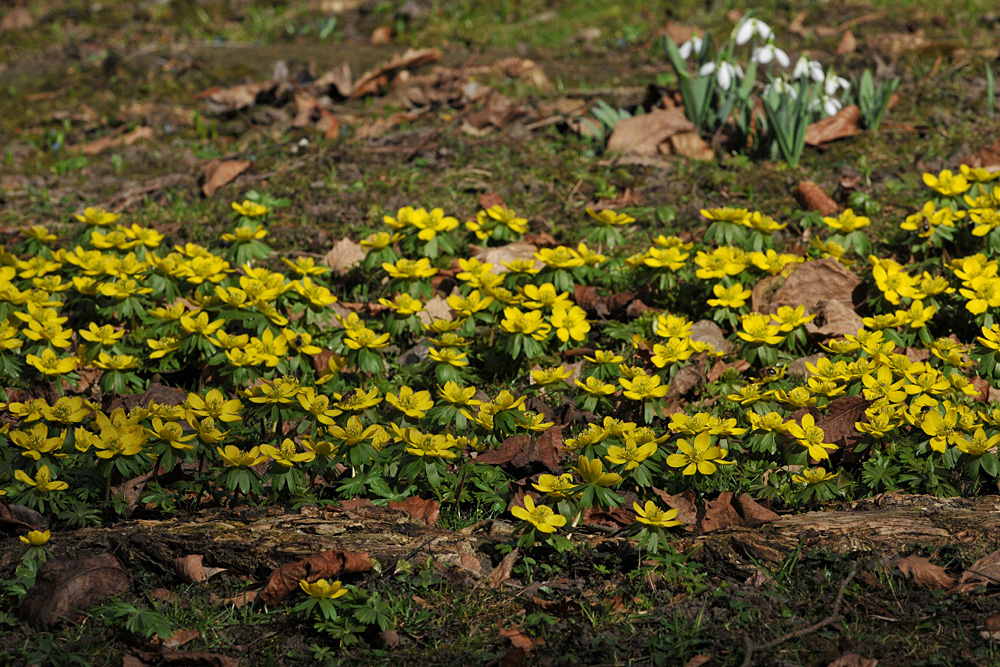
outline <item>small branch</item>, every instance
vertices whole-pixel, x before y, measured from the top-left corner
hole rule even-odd
[[[846,589],[857,573],[857,562],[852,564],[850,572],[840,585],[837,595],[834,601],[830,615],[813,625],[793,632],[788,633],[759,646],[755,646],[747,636],[743,638],[745,654],[741,667],[751,667],[754,651],[771,649],[788,640],[800,637],[817,631],[827,626],[842,620],[843,616],[839,612]]]

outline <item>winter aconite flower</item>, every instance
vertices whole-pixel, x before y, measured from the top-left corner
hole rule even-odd
[[[687,476],[696,474],[711,475],[715,473],[718,465],[729,465],[734,462],[724,460],[728,451],[712,444],[710,433],[703,432],[695,437],[693,443],[683,439],[677,441],[678,452],[668,456],[666,462],[670,467],[683,468],[682,473]]]
[[[20,536],[20,540],[24,543],[32,547],[40,547],[45,545],[49,542],[51,534],[49,530],[42,531],[32,530],[27,533],[27,535]]]
[[[542,505],[536,506],[531,496],[525,496],[523,500],[525,507],[515,506],[511,509],[511,513],[517,518],[527,522],[534,526],[539,531],[545,533],[554,533],[558,527],[564,526],[567,521],[565,517],[554,512],[550,507]]]
[[[636,521],[642,523],[656,527],[663,528],[674,527],[683,523],[675,518],[680,511],[677,509],[664,510],[660,508],[652,501],[646,501],[645,506],[640,506],[637,502],[633,502],[633,509],[636,514]]]
[[[815,419],[812,414],[807,414],[802,417],[801,424],[795,423],[789,424],[787,428],[789,434],[797,440],[799,444],[807,449],[810,457],[818,461],[829,458],[829,452],[838,449],[836,445],[824,442],[825,436],[823,429],[815,425]]]
[[[33,478],[21,470],[15,470],[14,475],[17,480],[34,487],[38,493],[46,494],[52,491],[64,490],[70,487],[66,481],[57,481],[52,479],[49,467],[48,465],[42,465],[38,470]]]
[[[314,599],[327,600],[331,600],[339,598],[347,594],[348,590],[342,586],[340,581],[329,582],[325,579],[320,579],[311,583],[306,580],[299,580],[299,587],[307,594]]]

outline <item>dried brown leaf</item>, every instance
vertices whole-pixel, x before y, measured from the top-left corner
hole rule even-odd
[[[805,143],[811,146],[818,146],[839,139],[854,136],[859,133],[858,124],[860,117],[860,109],[855,105],[846,105],[835,115],[812,123],[806,128]]]
[[[169,636],[161,639],[161,644],[165,649],[172,650],[200,636],[200,632],[196,630],[186,630],[180,629]]]
[[[519,549],[515,548],[505,556],[497,566],[492,570],[488,576],[490,588],[494,590],[498,590],[502,587],[503,583],[509,579],[514,565],[519,554]]]
[[[227,571],[227,568],[221,568],[207,567],[203,565],[204,555],[197,554],[193,554],[183,557],[175,558],[173,562],[175,569],[180,577],[188,583],[201,583],[220,573]]]
[[[794,195],[797,200],[805,209],[810,210],[817,211],[825,216],[830,216],[836,214],[839,209],[837,204],[826,192],[822,187],[811,181],[802,181],[797,185]]]
[[[348,237],[344,237],[335,243],[331,250],[324,256],[322,263],[333,271],[336,275],[341,276],[345,275],[366,258],[365,248]]]
[[[417,50],[409,48],[404,54],[395,56],[389,61],[372,70],[366,72],[354,83],[350,97],[355,98],[379,93],[387,87],[395,75],[402,70],[416,67],[440,60],[442,54],[440,50],[435,48]]]
[[[261,96],[274,90],[278,84],[272,82],[265,83],[247,83],[224,89],[209,89],[196,96],[195,100],[204,99],[210,111],[217,114],[233,113],[249,107],[255,104]]]
[[[856,429],[856,422],[867,422],[866,409],[874,402],[859,396],[842,396],[833,400],[828,407],[828,414],[815,422],[816,426],[823,429],[825,436],[825,442],[835,444],[840,448],[838,453],[846,457],[843,462],[850,462],[857,457],[852,456],[854,447],[863,439],[864,435]]]
[[[202,190],[205,196],[212,196],[217,190],[231,182],[251,166],[251,161],[245,160],[228,160],[224,161],[216,160],[212,160],[204,168],[205,180]]]
[[[981,168],[993,172],[1000,171],[1000,140],[991,144],[985,145],[964,159],[962,163],[974,168]]]
[[[806,323],[806,329],[809,333],[823,336],[832,337],[854,334],[864,326],[863,320],[852,307],[839,300],[828,300],[814,304],[809,311],[816,316],[814,320]]]
[[[996,550],[978,560],[961,575],[957,591],[967,592],[981,585],[1000,585],[1000,550]]]
[[[477,462],[501,466],[507,471],[520,476],[528,476],[542,472],[554,473],[559,471],[560,465],[562,438],[562,426],[552,426],[536,438],[526,435],[518,435],[507,438],[498,449],[485,452],[477,457]]]
[[[129,657],[137,658],[147,665],[176,665],[184,667],[240,667],[240,660],[220,654],[198,651],[163,651],[157,652],[145,651]]]
[[[693,657],[686,663],[685,663],[684,667],[702,667],[707,664],[711,662],[712,656],[709,654],[700,654]]]
[[[432,525],[436,522],[440,515],[440,505],[436,500],[430,499],[422,499],[416,496],[412,496],[402,501],[389,501],[388,507],[395,510],[400,510],[412,517],[428,525]]]
[[[313,89],[320,94],[328,94],[335,93],[340,97],[345,99],[349,97],[353,88],[351,71],[348,63],[344,62],[338,67],[328,71],[313,82]]]
[[[32,26],[35,21],[26,7],[19,5],[10,9],[0,21],[0,32],[21,30]]]
[[[673,153],[690,159],[702,161],[711,161],[715,159],[715,154],[710,145],[695,131],[688,132],[680,132],[669,137],[669,142]]]
[[[756,501],[747,494],[736,497],[730,492],[722,492],[717,499],[706,503],[705,514],[701,520],[701,527],[704,532],[711,532],[717,530],[734,527],[756,527],[776,520],[780,517],[768,508]]]
[[[386,25],[382,25],[375,28],[371,33],[370,42],[373,45],[386,45],[391,43],[394,35],[394,31],[392,27]]]
[[[812,313],[820,302],[831,300],[839,301],[846,306],[853,309],[853,291],[860,283],[860,279],[852,272],[832,258],[825,258],[796,265],[788,276],[771,276],[764,279],[753,288],[752,301],[752,309],[757,312],[766,313],[776,313],[781,306],[805,306],[806,313]]]
[[[649,113],[622,119],[616,125],[607,145],[609,151],[624,153],[634,153],[644,155],[657,155],[658,146],[673,135],[684,132],[694,132],[697,128],[686,118],[682,109],[677,108],[668,110],[655,109]]]
[[[714,321],[703,319],[693,323],[691,330],[691,340],[702,343],[709,343],[718,351],[728,353],[732,348],[732,344],[727,340],[723,331]]]
[[[47,627],[64,620],[77,623],[84,616],[78,611],[86,608],[108,597],[127,590],[130,584],[130,577],[116,557],[110,554],[90,554],[73,560],[61,559],[49,560],[39,568],[35,583],[29,590],[21,606],[21,617],[30,624],[37,627]]]
[[[838,658],[829,664],[828,667],[877,667],[879,660],[865,658],[853,652],[847,651]]]
[[[695,503],[696,496],[693,490],[688,489],[681,493],[671,495],[659,489],[653,488],[654,494],[670,508],[679,510],[676,519],[682,521],[685,525],[690,526],[697,524],[698,520],[698,509]]]
[[[903,558],[897,558],[893,564],[901,571],[903,575],[913,580],[932,589],[947,590],[956,584],[955,579],[949,575],[943,567],[932,563],[928,558],[913,555]]]
[[[274,605],[281,601],[297,588],[300,581],[305,580],[311,583],[321,579],[331,579],[346,574],[355,574],[368,572],[372,570],[371,558],[367,552],[349,552],[336,549],[332,549],[309,556],[300,561],[283,565],[272,572],[264,588],[258,596],[266,605]]]
[[[470,251],[474,257],[484,263],[494,264],[490,272],[499,274],[506,273],[507,269],[503,266],[503,262],[510,262],[520,259],[532,259],[539,248],[533,244],[523,241],[517,241],[505,245],[493,247],[482,247],[474,245],[469,246]]]
[[[701,363],[696,363],[684,367],[677,371],[666,396],[666,400],[687,396],[704,384],[707,379]]]
[[[843,34],[840,42],[835,51],[837,55],[842,56],[852,53],[857,49],[857,41],[852,31],[847,29]]]

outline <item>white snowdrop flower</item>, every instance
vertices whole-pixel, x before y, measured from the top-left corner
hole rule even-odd
[[[822,105],[824,113],[828,116],[834,116],[842,107],[842,102],[838,99],[824,94],[821,98],[813,100],[809,106],[809,110],[813,111]]]
[[[694,53],[696,54],[701,52],[703,45],[703,39],[697,36],[692,36],[692,38],[681,45],[678,49],[678,51],[681,57],[686,60]]]
[[[761,64],[768,64],[773,60],[784,67],[790,66],[790,59],[786,52],[776,46],[772,43],[768,43],[763,46],[755,48],[751,57],[751,61]]]
[[[791,80],[797,80],[803,77],[807,77],[817,83],[824,82],[825,75],[821,64],[817,61],[808,59],[806,56],[800,56],[797,60],[791,76]]]
[[[774,33],[767,24],[755,18],[751,17],[743,20],[738,24],[733,33],[736,44],[741,45],[745,44],[750,41],[755,33],[765,40],[769,39]]]
[[[797,99],[797,91],[784,79],[780,77],[774,79],[766,85],[763,91],[763,96],[768,96],[773,92],[779,94],[787,94],[793,99]]]
[[[850,89],[850,83],[842,77],[837,76],[833,70],[830,70],[826,75],[824,83],[824,93],[828,96],[836,94],[839,89],[848,90]]]
[[[699,69],[699,76],[708,76],[715,72],[718,85],[724,90],[729,90],[734,80],[743,78],[744,73],[741,67],[735,66],[731,63],[724,61],[720,63],[711,62],[706,63]]]

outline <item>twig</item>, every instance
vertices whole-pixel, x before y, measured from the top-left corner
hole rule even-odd
[[[785,641],[813,633],[827,626],[842,620],[843,616],[839,612],[846,589],[857,573],[857,563],[854,562],[849,573],[840,586],[832,607],[830,615],[813,625],[781,636],[764,644],[757,646],[747,637],[743,638],[745,654],[741,667],[751,667],[754,651],[764,650],[774,648]]]

